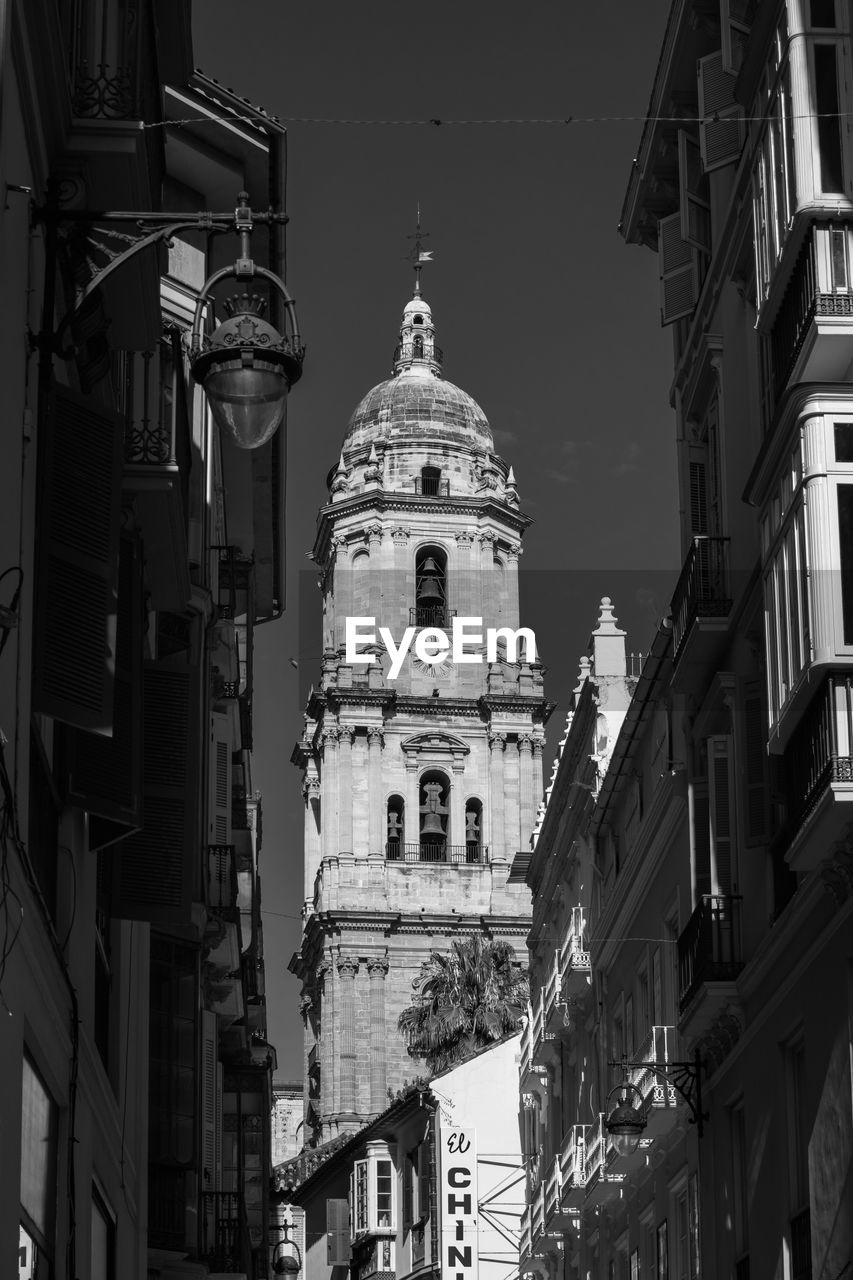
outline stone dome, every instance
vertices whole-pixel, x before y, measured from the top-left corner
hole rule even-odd
[[[480,407],[464,390],[426,369],[408,368],[371,389],[356,408],[349,422],[343,444],[344,451],[380,442],[419,439],[463,446],[478,452],[495,450],[488,419]]]

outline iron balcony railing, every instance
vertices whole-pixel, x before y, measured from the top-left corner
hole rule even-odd
[[[489,846],[471,843],[462,846],[448,845],[442,842],[403,843],[398,841],[387,841],[386,846],[386,857],[388,861],[414,863],[486,864],[489,860]]]
[[[849,228],[845,223],[817,223],[810,229],[802,246],[770,333],[770,345],[772,361],[772,382],[774,401],[778,402],[786,386],[802,349],[811,324],[819,316],[853,317],[853,291],[851,287]]]
[[[641,1093],[645,1106],[667,1107],[676,1105],[678,1099],[674,1087],[659,1070],[677,1059],[677,1035],[675,1026],[658,1025],[652,1027],[633,1058],[637,1065],[628,1069],[628,1079]],[[655,1063],[656,1067],[641,1065]]]
[[[585,1186],[586,1181],[585,1164],[587,1133],[590,1126],[578,1124],[570,1126],[564,1138],[560,1154],[562,1185],[564,1191]]]
[[[417,606],[409,610],[409,625],[419,627],[446,628],[451,620],[456,617],[458,611],[449,609],[442,605],[430,605],[428,606]]]
[[[430,360],[439,363],[443,363],[443,350],[434,342],[430,353],[425,352],[423,339],[413,339],[396,345],[394,356],[394,362],[403,359]]]
[[[788,833],[793,835],[815,806],[826,788],[834,783],[853,781],[853,683],[848,675],[829,674],[794,733],[784,755],[785,792],[788,803]]]
[[[449,496],[450,489],[448,480],[443,480],[438,477],[416,477],[414,480],[415,493],[423,496]]]
[[[740,897],[733,895],[702,895],[677,943],[679,972],[680,1010],[684,1010],[700,987],[706,982],[733,980],[743,967],[740,938]]]
[[[244,1201],[241,1194],[232,1192],[203,1192],[201,1207],[201,1222],[202,1236],[201,1253],[211,1272],[231,1272],[251,1274],[251,1249]]]
[[[238,905],[238,884],[234,845],[208,845],[208,905],[215,910],[234,911]]]
[[[183,356],[179,332],[174,331],[162,338],[155,350],[140,353],[120,352],[115,355],[115,374],[118,387],[120,412],[125,421],[124,461],[127,465],[178,470],[184,514],[188,512],[189,477],[191,462],[191,428],[186,398]]]
[[[677,657],[694,622],[703,618],[727,618],[732,602],[729,569],[729,538],[695,535],[673,595],[671,608],[673,623],[674,652]]]

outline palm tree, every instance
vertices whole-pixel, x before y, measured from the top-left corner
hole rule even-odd
[[[430,1073],[434,1074],[471,1056],[482,1048],[514,1031],[530,997],[527,972],[516,968],[513,949],[508,943],[488,941],[477,934],[452,942],[449,953],[432,952],[422,964],[419,976],[413,982],[414,1000],[399,1016],[398,1029],[406,1036],[410,1056],[424,1058]]]

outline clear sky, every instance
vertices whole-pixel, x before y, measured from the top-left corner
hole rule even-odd
[[[349,416],[366,390],[388,376],[402,308],[411,294],[410,243],[418,202],[434,261],[423,281],[445,357],[445,375],[484,406],[499,451],[515,468],[523,508],[537,521],[526,537],[522,565],[522,623],[534,627],[547,672],[546,692],[558,705],[548,728],[550,754],[562,732],[569,696],[602,594],[612,595],[631,650],[646,649],[676,581],[678,562],[674,421],[669,402],[671,335],[659,327],[657,259],[650,251],[623,244],[617,225],[669,8],[668,0],[619,0],[591,5],[569,0],[433,0],[424,6],[381,0],[315,0],[301,5],[275,0],[194,0],[195,64],[288,124],[288,276],[308,349],[305,373],[289,399],[287,504],[288,584],[286,617],[256,632],[255,699],[255,785],[263,792],[264,832],[262,867],[269,1028],[284,1078],[301,1077],[299,986],[285,968],[300,939],[302,812],[299,773],[289,765],[307,689],[320,670],[315,574],[305,557]],[[572,124],[452,124],[451,120],[536,120],[616,116],[636,119]],[[299,123],[297,119],[444,120],[441,125]]]

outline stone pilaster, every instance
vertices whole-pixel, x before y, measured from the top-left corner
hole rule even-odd
[[[368,958],[367,965],[369,980],[370,1054],[370,1112],[376,1114],[380,1112],[387,1106],[386,1090],[387,1086],[386,1056],[387,1052],[385,1014],[385,980],[389,967],[388,959],[384,957]]]
[[[340,1112],[348,1114],[355,1113],[357,1104],[356,1050],[355,1039],[355,980],[358,967],[357,961],[349,957],[340,957],[337,962],[338,985],[340,999],[340,1065],[340,1082],[338,1108]]]
[[[334,549],[333,576],[334,625],[334,646],[339,649],[345,645],[345,619],[351,612],[353,582],[348,543],[345,537],[335,537],[332,544]]]
[[[512,546],[505,552],[505,575],[507,596],[504,607],[505,609],[504,622],[515,630],[520,624],[518,564],[521,551],[519,546]]]
[[[533,736],[527,732],[519,735],[518,743],[519,763],[519,837],[518,850],[528,850],[535,819],[535,808],[533,786]]]
[[[314,775],[309,774],[305,779],[303,786],[303,796],[305,804],[304,845],[304,894],[306,903],[313,903],[315,878],[318,870],[321,856],[320,811],[320,803],[321,791],[319,779]]]
[[[506,733],[492,731],[489,735],[490,761],[490,830],[488,838],[492,858],[507,858],[507,842],[504,821],[504,754],[506,743]]]
[[[495,567],[494,563],[495,553],[495,536],[489,529],[479,533],[480,589],[479,593],[480,605],[479,615],[483,617],[484,629],[498,625],[498,603],[495,599]]]
[[[382,758],[383,738],[382,731],[376,727],[370,727],[367,734],[368,750],[368,779],[369,811],[368,815],[369,835],[368,855],[372,857],[384,855],[386,836],[386,820],[382,779]]]
[[[341,726],[339,730],[338,761],[338,829],[339,852],[352,855],[353,850],[353,809],[352,786],[352,751],[355,729],[351,726]]]
[[[465,846],[464,761],[453,761],[451,775],[451,785],[449,803],[449,823],[448,844],[455,846]]]
[[[323,763],[321,780],[322,788],[321,833],[322,852],[324,858],[338,855],[339,849],[338,826],[338,744],[339,732],[336,726],[330,726],[323,731]]]

